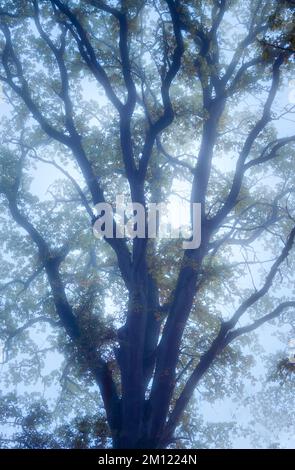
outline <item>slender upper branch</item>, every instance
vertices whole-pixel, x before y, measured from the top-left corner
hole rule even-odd
[[[210,225],[212,229],[218,227],[222,221],[235,205],[241,188],[245,171],[246,171],[245,162],[250,153],[254,143],[259,135],[267,125],[271,119],[271,108],[279,88],[280,78],[280,68],[284,61],[284,55],[280,54],[274,62],[272,69],[272,83],[263,109],[262,116],[257,122],[250,132],[243,146],[236,165],[235,173],[230,191],[222,207],[214,217],[210,221]]]

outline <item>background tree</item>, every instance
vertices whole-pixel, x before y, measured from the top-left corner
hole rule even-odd
[[[246,371],[253,332],[266,323],[292,313],[295,301],[291,288],[294,238],[294,166],[292,160],[295,137],[284,126],[295,108],[283,100],[282,90],[292,73],[294,57],[290,44],[290,27],[294,9],[292,2],[248,1],[84,1],[0,1],[1,57],[0,78],[10,114],[2,122],[1,175],[3,246],[1,300],[1,334],[4,346],[3,360],[16,366],[8,370],[7,381],[34,381],[55,358],[57,365],[42,380],[45,387],[58,377],[66,390],[73,392],[82,387],[97,405],[97,414],[89,410],[90,419],[76,420],[78,430],[88,428],[87,438],[63,433],[63,438],[50,441],[52,446],[109,446],[106,425],[107,421],[114,448],[155,448],[171,446],[181,429],[186,429],[185,412],[197,386],[204,383],[203,395],[228,396],[238,368]],[[96,241],[91,230],[96,218],[92,208],[99,202],[114,201],[118,192],[141,204],[171,200],[171,195],[202,204],[202,243],[198,249],[182,250],[181,241],[113,238]],[[48,439],[36,434],[38,419],[47,412],[42,403],[27,413],[28,421],[21,421],[24,446],[42,446]],[[34,189],[34,176],[49,167],[61,175],[42,199]],[[16,423],[21,410],[14,406],[14,396],[8,396],[4,413]],[[42,327],[48,348],[39,344]]]

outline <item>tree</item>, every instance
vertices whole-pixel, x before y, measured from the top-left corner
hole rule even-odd
[[[58,349],[77,380],[83,376],[87,387],[97,385],[105,413],[114,448],[161,448],[172,444],[197,385],[210,377],[217,363],[221,376],[244,359],[243,337],[295,308],[294,296],[277,291],[279,274],[287,287],[292,275],[292,250],[295,236],[292,152],[294,148],[295,135],[279,135],[274,123],[291,117],[294,106],[279,105],[281,89],[292,72],[294,57],[284,28],[291,20],[294,8],[290,2],[262,1],[164,1],[36,0],[28,1],[0,1],[1,55],[0,78],[11,115],[2,121],[1,184],[5,248],[1,287],[3,318],[1,329],[7,360],[29,350],[30,374],[43,367],[34,328],[42,324],[54,350]],[[113,201],[119,191],[145,207],[150,202],[169,201],[176,181],[182,181],[182,193],[190,188],[189,203],[201,203],[202,239],[199,248],[184,250],[178,240],[106,237],[96,242],[91,229],[97,219],[93,207],[100,202]],[[49,198],[42,201],[32,190],[32,174],[37,165],[52,167],[64,178],[51,187]],[[265,43],[275,43],[279,28],[272,25],[277,17],[283,18],[279,47],[265,47]],[[267,258],[262,260],[260,255],[264,246]],[[272,184],[262,184],[267,177]]]
[[[270,19],[270,23],[272,31],[271,37],[263,39],[263,45],[267,48],[272,47],[279,49],[283,51],[287,51],[293,54],[295,53],[295,39],[293,23],[294,23],[295,6],[295,2],[292,0],[288,0],[279,3],[290,8],[292,12],[292,16],[288,18],[290,22],[286,21],[285,13],[285,9],[277,9],[277,10]]]

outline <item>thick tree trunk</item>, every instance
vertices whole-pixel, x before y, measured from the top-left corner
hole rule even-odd
[[[118,439],[113,441],[113,448],[116,449],[163,449],[167,447],[162,444],[160,439],[156,439],[142,438],[139,436],[134,436],[134,442],[132,443],[127,443],[125,438],[121,439],[122,438],[118,438]]]

